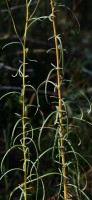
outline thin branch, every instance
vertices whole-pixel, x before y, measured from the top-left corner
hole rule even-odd
[[[62,132],[62,102],[61,87],[61,72],[59,64],[60,66],[59,58],[60,60],[59,55],[58,42],[57,35],[56,26],[55,17],[54,12],[55,14],[54,1],[55,0],[50,0],[52,13],[52,20],[53,26],[54,36],[55,42],[56,54],[57,74],[57,81],[58,89],[57,87],[58,91],[58,101],[59,99],[58,105],[59,121],[60,126],[59,128],[59,132],[60,136],[59,134],[60,144],[60,149],[62,157],[61,159],[62,167],[63,180],[64,192],[64,200],[67,200],[68,197],[67,192],[67,188],[66,173],[65,159],[64,148],[64,144]],[[64,67],[62,66],[61,66],[62,68]]]

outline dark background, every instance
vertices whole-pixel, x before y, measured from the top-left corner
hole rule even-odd
[[[84,113],[84,119],[90,123],[78,122],[70,119],[69,123],[75,124],[79,127],[78,132],[80,140],[81,138],[82,143],[80,147],[77,146],[77,140],[75,134],[72,134],[71,139],[72,143],[74,143],[74,147],[92,166],[92,126],[90,125],[92,121],[92,112],[88,113],[89,107],[87,99],[88,98],[92,106],[92,0],[85,1],[83,0],[66,0],[61,3],[65,5],[65,7],[60,7],[56,18],[57,24],[57,33],[62,35],[61,36],[63,47],[65,49],[64,54],[64,79],[72,80],[62,85],[63,95],[64,99],[70,99],[74,101],[74,105],[70,103],[68,109],[69,114],[79,112],[76,105],[78,104],[82,109]],[[16,34],[15,34],[5,1],[0,0],[0,5],[0,98],[6,93],[13,91],[14,93],[0,100],[0,159],[2,159],[5,153],[10,147],[10,141],[12,130],[18,118],[15,113],[21,114],[21,99],[15,92],[21,92],[22,84],[22,79],[18,76],[14,78],[12,75],[15,75],[20,65],[20,61],[22,60],[22,49],[20,45],[14,44],[8,46],[2,50],[3,46],[9,43],[18,41]],[[33,24],[28,31],[27,39],[28,57],[32,60],[37,60],[37,62],[31,62],[27,59],[28,64],[26,72],[30,76],[26,79],[26,83],[29,83],[37,89],[38,85],[45,80],[51,68],[51,63],[55,64],[55,51],[45,52],[54,46],[54,40],[48,40],[53,34],[52,23],[47,19],[42,22],[38,21]],[[8,2],[16,25],[16,27],[19,35],[22,41],[23,37],[25,20],[25,1],[16,0]],[[12,189],[17,186],[17,184],[22,182],[22,173],[12,173],[7,178],[3,178],[0,184],[0,200],[9,199],[9,194]],[[4,171],[14,167],[18,167],[20,164],[19,160],[21,159],[22,155],[18,150],[13,150],[5,160]],[[85,191],[92,200],[92,174],[91,167],[80,159],[80,166],[84,169],[81,173],[81,178],[86,173],[88,183]],[[46,103],[44,92],[44,83],[39,90],[39,95],[42,112],[43,112],[45,117],[49,114],[48,113],[53,111],[53,105]],[[49,3],[45,0],[40,2],[40,3],[34,17],[45,16],[50,15],[51,12]],[[28,109],[27,116],[29,117],[33,127],[36,127],[40,126],[42,120],[39,113],[35,114],[35,108]],[[55,195],[55,191],[53,182],[56,182],[55,178],[50,178],[48,186],[46,200],[52,199],[53,195]],[[26,89],[26,102],[30,105],[30,101],[36,106],[36,98],[32,95],[34,95],[33,89]],[[45,149],[47,144],[50,146],[53,142],[53,138],[50,143],[51,136],[48,132],[47,136],[42,136],[42,148]],[[50,154],[45,161],[44,158],[41,162],[42,170],[38,173],[43,173],[45,170],[44,162],[48,167],[50,162]],[[49,83],[47,92],[50,104],[52,100],[49,96],[53,96],[53,88]],[[36,1],[33,1],[29,9],[30,14],[31,14],[36,5]],[[51,79],[52,80],[56,81],[56,75],[54,72]],[[34,160],[36,155],[33,150],[31,159]],[[50,171],[55,167],[53,163],[49,168]],[[21,131],[21,129],[17,128],[15,135]],[[81,89],[86,94],[81,96]],[[32,194],[36,190],[34,185],[33,188]],[[36,141],[37,139],[36,132],[34,138]],[[49,187],[53,188],[50,194]],[[13,199],[17,199],[15,196]],[[30,147],[32,152],[32,147]]]

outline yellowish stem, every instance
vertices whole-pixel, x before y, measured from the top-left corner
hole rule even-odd
[[[55,19],[54,10],[55,12],[54,7],[54,1],[52,0],[50,0],[52,13],[53,30],[54,32],[55,45],[56,51],[56,55],[57,71],[57,76],[58,92],[58,97],[59,101],[58,104],[59,120],[60,127],[59,132],[60,136],[59,134],[60,144],[60,149],[62,157],[61,159],[62,167],[63,180],[64,192],[64,200],[67,200],[67,185],[66,174],[65,159],[64,148],[64,144],[62,132],[62,102],[61,87],[61,83],[60,72],[61,72],[59,64],[59,55],[58,42],[57,37],[56,26]],[[63,66],[62,67],[63,69]]]
[[[22,120],[23,136],[23,146],[24,162],[24,169],[23,167],[24,173],[24,200],[27,200],[26,187],[26,167],[27,169],[26,162],[27,161],[26,154],[26,142],[25,127],[25,86],[26,88],[25,79],[25,75],[26,59],[26,40],[27,36],[28,20],[28,1],[26,0],[26,20],[24,33],[23,48],[23,83],[22,102],[23,102],[22,105]]]

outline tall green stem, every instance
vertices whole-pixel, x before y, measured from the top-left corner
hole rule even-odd
[[[26,42],[27,36],[28,20],[28,1],[26,0],[26,17],[25,28],[24,32],[23,47],[23,87],[22,100],[23,104],[22,102],[22,120],[23,136],[23,146],[24,162],[24,170],[23,168],[24,172],[24,200],[27,200],[26,187],[26,167],[27,169],[26,163],[27,159],[26,154],[26,142],[25,127],[25,86],[26,88],[25,80],[25,76],[26,60]]]
[[[58,106],[59,118],[59,122],[60,126],[59,131],[60,147],[61,154],[62,156],[61,160],[62,166],[63,184],[64,188],[64,200],[67,200],[67,187],[66,172],[65,161],[64,146],[64,142],[62,132],[62,98],[61,91],[62,93],[61,88],[61,82],[60,73],[61,73],[59,61],[59,56],[58,41],[57,36],[56,25],[54,11],[55,13],[54,6],[54,0],[50,0],[52,13],[53,30],[54,32],[55,46],[56,52],[56,56],[57,72],[57,77],[58,93]],[[63,66],[62,67],[63,69]]]

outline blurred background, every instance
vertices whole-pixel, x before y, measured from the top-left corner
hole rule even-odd
[[[78,152],[85,157],[92,166],[92,126],[90,125],[92,122],[92,112],[88,112],[90,107],[92,104],[92,0],[85,1],[83,0],[62,0],[62,2],[57,0],[56,2],[63,4],[58,8],[59,10],[56,15],[57,29],[57,33],[61,34],[61,38],[64,50],[64,79],[71,80],[66,82],[62,87],[64,98],[72,100],[81,107],[84,113],[84,119],[90,123],[79,122],[81,121],[75,123],[80,127],[78,131],[79,136],[82,141],[81,147],[76,146],[77,141],[75,140],[75,136],[73,133],[71,140],[75,142],[75,147]],[[16,74],[22,60],[22,49],[20,44],[7,45],[7,48],[2,49],[4,45],[13,42],[18,42],[18,39],[14,30],[11,19],[8,12],[6,2],[2,0],[0,2],[0,97],[6,93],[17,91],[12,94],[0,100],[0,161],[1,161],[5,153],[10,147],[11,132],[18,118],[14,113],[21,113],[21,101],[18,94],[16,92],[21,92],[22,84],[22,80],[20,76],[12,77]],[[40,83],[45,80],[51,68],[51,63],[55,64],[55,51],[46,52],[50,49],[54,47],[54,41],[48,38],[53,36],[52,22],[47,19],[41,22],[39,20],[33,23],[28,30],[27,41],[28,56],[27,61],[28,63],[26,72],[29,76],[25,82],[32,84],[36,89]],[[19,36],[22,41],[23,37],[25,20],[25,1],[15,0],[9,1],[9,5],[16,27]],[[18,173],[14,173],[3,179],[0,183],[0,200],[9,199],[9,193],[16,185],[22,181],[22,175]],[[92,198],[92,169],[88,164],[82,163],[81,164],[84,169],[81,174],[81,178],[87,176],[87,187],[85,191],[91,200]],[[15,166],[17,167],[21,158],[21,154],[15,150],[5,159],[5,171]],[[49,16],[51,12],[49,3],[45,0],[40,2],[36,11],[33,17]],[[45,117],[48,115],[49,111],[53,111],[53,106],[46,104],[44,92],[44,85],[40,88],[39,92],[41,108]],[[40,115],[38,114],[34,117],[35,109],[28,110],[27,116],[30,118],[33,127],[37,127],[41,122]],[[29,104],[36,103],[33,90],[28,88],[26,91],[26,102]],[[68,105],[68,111],[70,114],[78,112],[77,107],[73,105]],[[29,13],[32,13],[38,1],[33,0],[29,8]],[[42,138],[44,147],[49,140],[50,134]],[[53,89],[50,84],[48,87],[48,95],[53,95]],[[56,81],[56,74],[53,73],[51,79]],[[50,161],[50,155],[47,156],[46,166]],[[50,200],[51,194],[48,193],[46,200]],[[29,59],[33,60],[37,60],[37,62],[30,62]],[[52,180],[49,180],[49,187],[54,184],[50,185]],[[82,90],[85,95],[80,95]],[[70,124],[76,121],[70,120]],[[33,151],[33,160],[35,156]],[[44,165],[44,159],[41,164]],[[16,132],[20,132],[19,128]],[[32,193],[34,193],[34,185]],[[90,105],[89,104],[87,98],[89,99]]]

